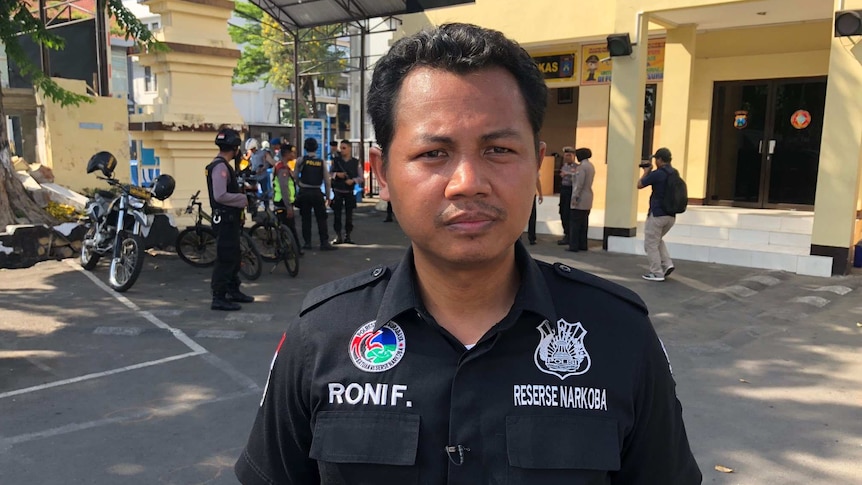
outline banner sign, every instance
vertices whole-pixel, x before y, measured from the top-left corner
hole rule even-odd
[[[581,75],[580,86],[610,84],[612,77],[612,59],[608,52],[606,43],[601,44],[594,44],[582,45],[581,60]],[[647,49],[647,82],[657,82],[663,80],[665,53],[665,38],[649,39]]]
[[[313,138],[317,140],[318,144],[318,149],[314,156],[319,158],[323,158],[322,156],[324,145],[324,121],[320,119],[304,118],[300,120],[301,130],[301,143],[304,143],[304,140],[308,138]]]
[[[576,60],[576,53],[563,53],[557,54],[534,57],[533,58],[547,82],[555,82],[572,81],[577,79]]]

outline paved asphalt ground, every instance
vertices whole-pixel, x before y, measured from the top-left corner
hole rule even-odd
[[[0,484],[235,484],[232,467],[245,442],[258,404],[271,358],[286,319],[297,311],[306,291],[329,280],[399,259],[408,242],[397,224],[383,224],[380,212],[358,213],[354,238],[359,244],[329,253],[307,251],[296,279],[267,263],[263,277],[243,288],[259,300],[237,313],[220,313],[209,311],[209,269],[195,269],[166,252],[148,256],[140,280],[123,296],[108,290],[104,263],[93,274],[82,271],[75,260],[42,263],[24,270],[0,270]],[[707,484],[862,484],[862,326],[862,274],[825,279],[769,271],[679,261],[673,278],[663,284],[643,281],[639,276],[646,270],[644,258],[593,251],[575,254],[563,251],[552,236],[540,236],[539,244],[529,248],[538,259],[564,262],[634,288],[650,306],[653,322],[667,347],[678,386],[690,439]],[[716,464],[734,469],[733,473],[717,472]]]

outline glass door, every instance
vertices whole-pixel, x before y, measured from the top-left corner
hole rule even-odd
[[[712,204],[762,208],[796,207],[809,209],[814,203],[825,100],[826,78],[723,82],[715,84],[710,150],[708,202]]]

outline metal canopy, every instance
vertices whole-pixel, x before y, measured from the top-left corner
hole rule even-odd
[[[302,28],[310,28],[329,24],[346,23],[364,20],[377,17],[386,17],[420,12],[429,9],[474,2],[476,0],[250,0],[252,4],[256,5],[280,23],[285,29],[293,31]]]
[[[294,31],[301,28],[310,28],[329,24],[346,23],[377,17],[384,17],[409,13],[408,8],[408,3],[415,3],[408,0],[251,0],[251,3],[259,7],[281,24],[286,29]]]

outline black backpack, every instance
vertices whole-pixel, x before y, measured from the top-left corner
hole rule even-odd
[[[675,215],[686,211],[688,199],[686,182],[681,177],[676,169],[669,167],[664,197],[662,201],[662,209],[669,215]]]

